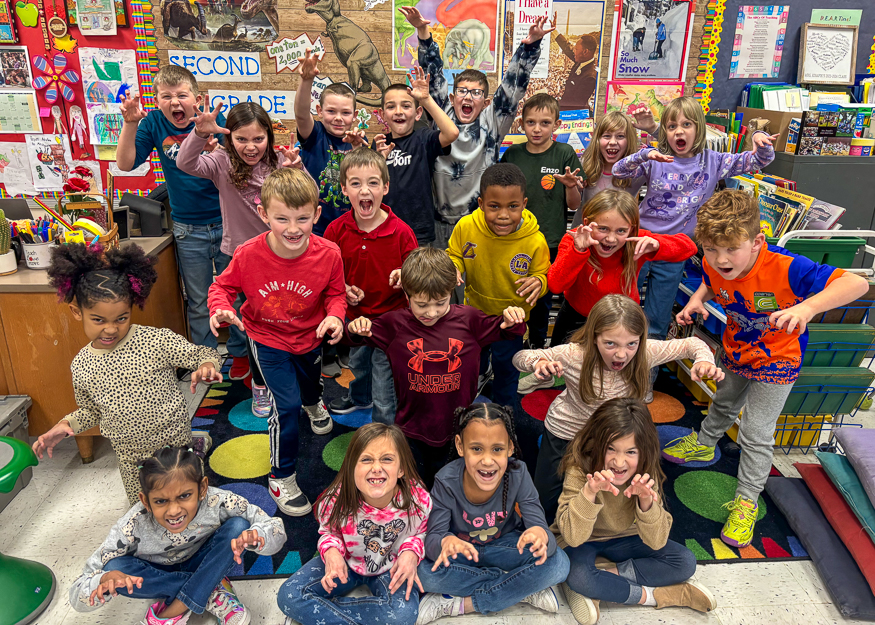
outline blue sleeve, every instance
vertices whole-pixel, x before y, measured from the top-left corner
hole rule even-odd
[[[436,129],[429,129],[424,131],[426,134],[424,138],[428,164],[432,170],[436,160],[439,157],[450,153],[452,143],[444,148],[440,142],[440,137],[441,131]]]
[[[827,284],[837,270],[833,266],[819,264],[803,256],[795,255],[788,269],[788,281],[791,289],[797,296],[805,298],[826,289]],[[773,251],[778,252],[781,248],[768,247]]]
[[[530,475],[524,463],[520,471],[521,481],[517,495],[517,501],[523,524],[526,529],[534,527],[541,527],[546,531],[548,538],[548,544],[547,553],[548,557],[552,556],[557,548],[555,536],[550,530],[545,517],[545,513],[539,499],[539,495]]]
[[[321,122],[317,120],[314,123],[313,129],[308,137],[302,140],[299,134],[298,139],[300,143],[300,147],[301,151],[314,152],[322,137],[324,130]]]
[[[140,166],[148,160],[151,154],[156,148],[156,143],[153,132],[155,125],[153,118],[154,115],[164,115],[159,111],[153,111],[138,125],[135,142],[136,152],[135,161],[133,167],[135,169]]]
[[[452,510],[455,506],[455,499],[450,489],[446,487],[441,479],[435,479],[434,485],[430,493],[432,500],[432,508],[428,520],[428,528],[425,543],[425,553],[427,558],[433,562],[439,558],[442,549],[441,542],[444,537],[454,535],[451,531]],[[457,488],[461,489],[463,485],[459,484]]]

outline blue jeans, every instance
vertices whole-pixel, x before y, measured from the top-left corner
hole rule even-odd
[[[514,355],[523,348],[523,336],[518,336],[512,339],[497,341],[484,348],[481,353],[481,374],[488,367],[487,360],[491,356],[493,370],[492,393],[492,402],[502,405],[514,407],[518,399],[517,391],[519,380],[519,372],[514,366],[512,360]]]
[[[299,447],[298,421],[302,407],[315,405],[321,400],[322,390],[320,359],[321,347],[299,355],[267,346],[250,339],[249,345],[271,399],[271,411],[268,419],[271,472],[274,477],[285,478],[295,473]]]
[[[209,328],[209,311],[207,303],[208,291],[213,282],[214,268],[217,275],[222,273],[230,263],[231,257],[221,252],[220,247],[223,231],[222,222],[202,225],[173,222],[173,227],[178,265],[187,296],[187,310],[191,339],[194,344],[217,348],[217,340]],[[238,328],[231,326],[227,349],[232,356],[239,357],[245,356],[247,352],[246,337]]]
[[[414,583],[409,600],[405,600],[407,584],[396,590],[394,595],[389,593],[390,571],[374,576],[363,576],[348,568],[348,581],[344,584],[338,579],[333,580],[339,585],[329,595],[320,584],[326,571],[322,559],[318,556],[305,564],[282,585],[278,592],[277,601],[282,612],[293,620],[305,625],[369,625],[377,623],[400,625],[414,625],[418,615],[419,591]],[[362,584],[368,586],[373,596],[349,597],[343,596]]]
[[[196,614],[202,614],[213,591],[235,564],[230,542],[251,526],[244,517],[230,517],[190,559],[173,565],[163,565],[151,563],[132,556],[123,556],[112,559],[104,567],[104,571],[119,571],[129,575],[143,578],[142,588],[135,588],[131,594],[124,588],[117,589],[120,595],[141,599],[161,599],[168,605],[177,598]]]
[[[522,532],[513,531],[485,545],[473,545],[478,553],[478,562],[470,561],[461,555],[455,560],[450,560],[450,568],[441,564],[436,571],[430,570],[435,563],[425,558],[418,567],[418,574],[425,591],[461,597],[471,597],[474,609],[481,614],[488,614],[502,610],[519,602],[525,597],[567,580],[569,568],[568,556],[559,548],[542,566],[535,564],[536,560],[526,548],[521,556],[516,546]]]
[[[637,604],[642,596],[642,586],[658,587],[678,584],[692,577],[696,569],[696,558],[688,548],[670,540],[660,550],[655,550],[644,544],[639,535],[608,540],[588,542],[576,547],[566,547],[565,552],[571,560],[567,583],[572,590],[588,598],[609,601],[614,603]],[[603,556],[616,564],[619,575],[595,568],[595,561],[598,556]]]
[[[372,415],[372,421],[390,425],[394,423],[396,408],[396,400],[392,370],[386,355],[382,350],[367,346],[351,347],[349,365],[355,377],[349,384],[349,397],[356,406],[364,406],[373,402]]]
[[[649,336],[659,339],[665,339],[671,322],[672,308],[682,279],[685,262],[648,261],[643,264],[638,277],[638,286],[639,292],[647,285],[646,294],[643,308],[649,324]]]

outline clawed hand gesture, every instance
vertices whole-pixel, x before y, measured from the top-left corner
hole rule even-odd
[[[521,307],[510,306],[503,311],[503,320],[500,326],[501,329],[505,329],[514,325],[526,322],[525,321],[525,312]]]
[[[654,161],[658,162],[669,163],[674,161],[674,156],[665,154],[656,149],[652,149],[647,152],[647,158]]]
[[[215,134],[231,134],[229,130],[218,125],[217,120],[218,115],[224,107],[224,103],[222,100],[214,109],[210,110],[210,97],[206,96],[203,107],[199,110],[198,108],[194,108],[194,115],[189,121],[195,121],[195,130],[198,135],[203,138],[207,138]]]
[[[409,6],[401,6],[399,10],[411,26],[418,30],[431,24],[430,20],[425,19],[417,8]]]
[[[441,543],[442,547],[440,555],[436,560],[431,570],[436,571],[442,563],[446,568],[450,568],[450,558],[456,560],[459,554],[463,555],[470,561],[479,562],[479,556],[475,547],[470,543],[454,536],[447,536],[442,539]]]
[[[620,492],[613,484],[614,474],[610,469],[605,470],[597,471],[586,476],[586,483],[583,490],[589,491],[593,498],[600,491],[608,492],[616,496]]]
[[[427,74],[420,66],[416,65],[407,75],[407,78],[410,83],[408,90],[413,97],[421,104],[430,97],[429,88],[430,74]]]
[[[303,161],[300,155],[300,149],[297,147],[289,148],[282,146],[276,149],[280,157],[280,167],[304,169]]]
[[[218,330],[223,323],[226,324],[233,325],[243,332],[245,332],[245,328],[243,322],[238,318],[236,313],[233,309],[229,310],[218,309],[210,318],[210,327],[214,336],[218,337]]]
[[[419,589],[421,593],[425,592],[418,576],[417,569],[419,562],[418,556],[412,551],[408,550],[403,550],[395,560],[390,570],[391,575],[389,589],[391,594],[393,594],[406,583],[407,587],[405,596],[405,600],[409,600],[414,583]]]
[[[305,51],[305,57],[299,62],[298,72],[301,76],[302,81],[313,81],[320,72],[318,68],[318,58],[313,52],[312,48],[307,48]]]
[[[538,17],[529,30],[528,36],[522,40],[522,44],[531,44],[542,39],[544,35],[555,30],[556,27],[557,15],[554,11],[552,19],[549,23],[549,27],[544,28],[548,20],[547,16]]]
[[[352,285],[345,285],[346,291],[346,299],[349,306],[358,306],[365,296],[364,291],[360,288],[356,286]]]
[[[130,91],[126,91],[120,104],[120,109],[125,123],[131,123],[136,124],[147,117],[147,113],[142,107],[139,95],[135,95],[132,99],[130,96]]]
[[[651,135],[655,135],[658,130],[658,125],[654,119],[652,111],[649,106],[641,105],[630,115],[634,118],[633,127],[639,130],[646,132]]]
[[[521,556],[527,544],[532,546],[528,547],[530,552],[536,559],[535,564],[540,565],[547,561],[547,551],[549,543],[547,534],[543,527],[537,526],[533,526],[522,533],[516,545]]]
[[[540,380],[552,379],[553,376],[560,377],[562,376],[564,371],[561,362],[542,359],[535,364],[534,375]]]
[[[588,220],[584,219],[582,224],[576,230],[572,231],[573,240],[575,249],[579,252],[585,252],[589,247],[597,245],[599,241],[594,235],[594,229],[599,225],[595,222],[588,223]]]
[[[700,381],[704,378],[709,378],[716,382],[723,380],[725,376],[724,372],[718,367],[716,365],[706,361],[701,361],[694,364],[690,371],[690,376],[692,380],[696,382]]]
[[[337,588],[338,584],[333,580],[336,578],[343,584],[348,583],[348,568],[344,559],[337,548],[331,548],[325,552],[323,559],[324,559],[325,573],[321,580],[321,584],[325,591],[330,595],[332,590]]]
[[[134,587],[142,588],[143,581],[143,577],[130,576],[120,571],[110,571],[103,574],[99,585],[91,594],[89,600],[89,605],[94,606],[96,600],[103,604],[106,602],[103,595],[108,594],[114,597],[118,595],[117,590],[121,588],[126,589],[129,595],[133,592]]]
[[[567,188],[575,188],[573,187],[583,188],[583,179],[578,174],[581,170],[578,168],[572,172],[568,166],[566,166],[564,174],[557,174],[553,177]]]
[[[265,539],[259,535],[256,530],[249,529],[241,532],[240,536],[231,540],[231,548],[234,555],[234,559],[237,564],[242,564],[242,555],[247,547],[254,547],[258,550],[262,549],[265,544]]]
[[[401,269],[395,269],[390,273],[389,280],[389,284],[393,289],[398,290],[402,288],[401,281]]]
[[[753,135],[752,140],[753,145],[754,149],[758,149],[767,145],[772,146],[779,136],[778,134],[773,135],[769,135],[766,133],[758,132]]]
[[[388,159],[392,151],[395,147],[394,143],[386,143],[387,139],[385,134],[379,134],[375,136],[375,147],[376,151],[380,154],[386,159]]]
[[[362,130],[355,129],[346,131],[342,140],[344,143],[348,143],[354,148],[362,146],[367,146],[367,138],[365,132]]]
[[[644,255],[658,251],[660,244],[655,238],[647,236],[641,237],[628,237],[625,241],[636,243],[633,259],[636,261]]]
[[[208,362],[203,364],[191,374],[191,384],[190,388],[193,395],[196,391],[197,384],[201,381],[207,384],[209,384],[222,381],[223,377],[221,372],[217,370],[212,362]]]
[[[628,498],[636,495],[639,499],[639,507],[646,512],[657,499],[656,493],[653,489],[655,482],[646,472],[644,475],[636,474],[624,492],[624,496]]]
[[[542,285],[541,280],[535,276],[529,276],[515,281],[515,284],[520,285],[516,292],[517,295],[525,298],[525,302],[531,306],[534,306],[538,299]]]
[[[316,333],[317,338],[321,339],[327,334],[332,337],[328,342],[331,345],[337,344],[341,340],[343,333],[343,324],[342,320],[334,316],[327,316],[319,325],[317,328]]]
[[[359,317],[351,322],[347,327],[350,334],[354,334],[366,337],[370,337],[372,335],[371,330],[372,325],[370,319],[363,317]]]

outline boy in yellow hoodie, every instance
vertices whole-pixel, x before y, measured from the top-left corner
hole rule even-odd
[[[457,222],[450,238],[448,252],[459,274],[465,273],[465,303],[491,315],[500,314],[509,306],[519,306],[525,310],[527,322],[532,307],[547,290],[546,274],[550,264],[549,248],[533,213],[526,209],[526,178],[519,166],[507,163],[500,163],[487,168],[481,178],[479,208]],[[517,399],[518,374],[512,363],[513,355],[523,347],[522,336],[497,342],[482,351],[481,374],[486,375],[491,350],[493,373],[492,398],[496,403],[513,406]]]

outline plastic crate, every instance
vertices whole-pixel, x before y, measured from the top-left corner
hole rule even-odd
[[[774,435],[774,446],[785,448],[801,448],[808,449],[818,443],[821,433],[832,427],[834,420],[833,415],[806,416],[801,417],[781,414],[778,418]],[[738,424],[733,424],[726,434],[737,443],[738,437]]]
[[[26,395],[0,396],[0,435],[17,439],[29,444],[27,410],[32,404],[31,398]],[[29,467],[21,473],[13,490],[8,493],[0,493],[0,510],[1,512],[30,481],[33,475],[33,467]]]
[[[807,239],[801,238],[788,240],[784,248],[787,250],[806,257],[817,263],[830,265],[834,267],[852,267],[857,251],[867,243],[864,239],[856,237],[834,237],[829,239]],[[767,238],[768,244],[777,245],[779,238]]]

